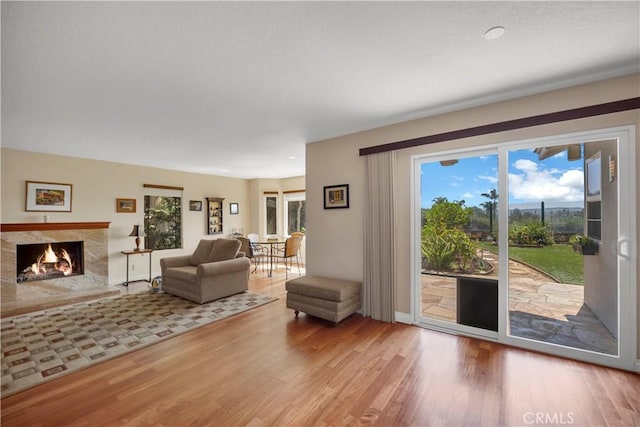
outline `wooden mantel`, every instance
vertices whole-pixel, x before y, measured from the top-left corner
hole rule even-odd
[[[39,231],[52,230],[67,230],[90,229],[103,229],[109,227],[110,222],[52,222],[48,223],[16,223],[0,224],[0,231],[3,232]]]

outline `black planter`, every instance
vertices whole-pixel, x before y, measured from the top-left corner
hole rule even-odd
[[[582,245],[581,247],[581,251],[582,255],[596,255],[598,251],[597,249],[598,249],[597,245]]]

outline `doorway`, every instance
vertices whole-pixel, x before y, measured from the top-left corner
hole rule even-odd
[[[414,193],[419,201],[414,217],[416,275],[414,281],[415,320],[417,324],[434,329],[483,337],[517,346],[626,369],[632,369],[636,338],[636,298],[634,244],[635,194],[630,183],[635,182],[635,156],[632,127],[621,128],[521,141],[475,150],[460,150],[415,158]]]

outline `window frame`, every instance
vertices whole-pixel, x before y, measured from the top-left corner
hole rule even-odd
[[[286,235],[290,237],[289,228],[289,207],[288,203],[295,201],[300,201],[304,202],[304,206],[306,210],[306,191],[298,191],[294,192],[284,193],[284,213],[283,217],[284,229]],[[299,231],[304,233],[304,229],[306,229],[304,218],[298,231]]]

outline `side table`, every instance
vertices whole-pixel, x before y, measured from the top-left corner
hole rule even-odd
[[[126,281],[122,285],[126,287],[130,284],[129,277],[129,256],[136,254],[144,254],[149,253],[149,277],[148,282],[151,283],[152,266],[152,255],[153,249],[141,249],[139,250],[121,251],[122,254],[126,255]],[[142,281],[145,279],[133,280],[135,281]]]

